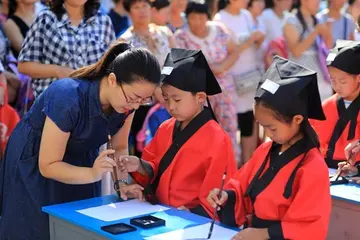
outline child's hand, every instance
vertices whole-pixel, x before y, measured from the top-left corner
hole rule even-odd
[[[214,188],[209,194],[207,198],[207,200],[211,206],[213,206],[215,208],[219,206],[222,206],[228,199],[228,194],[224,191],[221,192],[221,196],[219,200],[218,196],[220,191],[220,189]]]
[[[120,191],[121,197],[123,200],[127,200],[129,198],[136,198],[140,200],[140,201],[144,201],[144,197],[143,192],[144,188],[141,186],[137,184],[132,184],[128,185],[126,184],[122,184],[120,187]]]
[[[140,160],[138,157],[134,156],[121,156],[119,159],[118,164],[120,168],[121,172],[136,172],[139,170],[140,164]]]
[[[190,212],[190,210],[184,206],[182,206],[177,209],[179,210],[181,210],[185,211]]]
[[[95,182],[101,180],[104,174],[104,173],[111,172],[113,171],[113,167],[116,166],[116,162],[107,156],[108,154],[112,154],[116,152],[115,151],[111,149],[101,152],[100,154],[96,159],[94,162],[93,166],[91,169],[94,179]]]

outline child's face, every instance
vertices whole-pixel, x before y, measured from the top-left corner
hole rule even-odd
[[[255,117],[258,123],[263,126],[266,136],[270,137],[273,141],[279,144],[283,144],[288,142],[296,136],[299,131],[301,122],[302,122],[303,118],[300,114],[293,117],[292,121],[290,123],[286,123],[277,119],[275,113],[270,109],[265,107],[261,104],[257,104],[254,109]]]
[[[167,110],[176,120],[181,121],[190,121],[199,110],[206,99],[206,95],[201,93],[194,95],[190,92],[183,91],[174,87],[170,85],[163,85],[161,89],[162,89],[162,93],[165,102],[165,106]]]
[[[334,67],[328,67],[329,72],[333,89],[339,94],[339,96],[347,100],[353,100],[358,96],[360,88],[360,76],[358,75],[352,75],[345,72]]]

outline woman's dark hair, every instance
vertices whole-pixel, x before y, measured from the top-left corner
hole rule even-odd
[[[349,5],[353,5],[356,1],[357,0],[349,0],[348,3]]]
[[[153,7],[157,9],[158,10],[159,10],[163,8],[167,8],[166,7],[170,6],[170,4],[169,0],[155,0],[151,2],[151,7]]]
[[[221,9],[227,8],[225,7],[229,4],[229,0],[219,0],[218,3],[218,11],[223,10]]]
[[[131,6],[138,2],[145,2],[149,4],[151,7],[151,1],[149,0],[124,0],[123,2],[123,6],[126,11],[129,12],[130,12]]]
[[[9,0],[8,5],[8,18],[9,18],[13,16],[17,9],[18,4],[16,0]]]
[[[100,7],[100,2],[97,0],[87,0],[84,6],[84,16],[85,20],[88,19],[93,16],[97,13]],[[57,16],[58,20],[62,20],[61,19],[64,13],[66,13],[66,9],[63,7],[64,1],[64,0],[52,0],[50,6],[51,11]]]
[[[276,108],[269,104],[258,98],[256,98],[255,101],[255,106],[262,106],[273,111],[274,115],[275,118],[280,121],[289,124],[291,123],[294,116],[299,114],[287,113],[280,113]],[[318,148],[320,147],[319,139],[317,134],[310,124],[308,118],[304,116],[303,115],[304,119],[300,125],[300,130],[306,138],[310,141]]]
[[[140,78],[144,80],[158,85],[160,82],[160,65],[156,58],[148,50],[141,48],[132,48],[131,45],[123,40],[117,40],[110,48],[100,60],[94,64],[78,69],[71,73],[70,77],[77,79],[98,80],[112,73],[115,74],[118,83],[130,84]]]
[[[201,2],[202,1],[189,1],[186,8],[185,12],[186,16],[187,16],[192,13],[206,14],[208,17],[209,19],[210,17],[209,7],[208,5],[205,1]]]

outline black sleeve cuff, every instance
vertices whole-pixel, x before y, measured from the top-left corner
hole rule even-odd
[[[203,208],[201,204],[198,205],[194,208],[189,209],[191,213],[193,213],[204,217],[211,218],[204,208]]]
[[[268,233],[271,240],[285,240],[283,233],[283,232],[282,228],[281,223],[277,223],[272,225],[268,228]]]
[[[235,192],[230,190],[226,190],[226,191],[228,195],[228,199],[226,203],[221,209],[222,210],[218,211],[218,215],[220,219],[221,222],[227,225],[232,226],[237,226],[235,216],[235,209],[236,197]]]

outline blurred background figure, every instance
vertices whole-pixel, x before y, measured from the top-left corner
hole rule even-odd
[[[282,37],[283,37],[283,28],[282,30],[284,23],[286,14],[290,11],[292,5],[292,1],[290,0],[267,0],[266,3],[266,9],[262,12],[261,17],[262,22],[265,26],[266,32],[266,41],[269,42],[277,38]]]
[[[258,143],[258,124],[254,121],[253,106],[256,89],[262,75],[261,63],[259,68],[258,50],[261,49],[265,37],[263,32],[256,28],[256,24],[250,12],[246,9],[248,5],[248,0],[219,0],[219,12],[214,16],[214,21],[220,22],[226,26],[232,39],[239,45],[242,50],[235,64],[230,70],[236,88],[237,94],[236,106],[238,126],[240,130],[241,161],[239,167],[248,161],[257,147]]]
[[[286,22],[283,29],[284,31],[284,35],[289,53],[289,59],[297,63],[317,72],[317,77],[319,89],[322,101],[334,94],[331,86],[328,71],[327,73],[326,60],[327,54],[323,54],[328,49],[332,48],[333,42],[332,38],[331,23],[319,23],[315,16],[319,9],[319,0],[300,0],[299,7],[292,12],[286,19]]]
[[[108,15],[110,18],[112,22],[114,29],[116,37],[119,37],[125,30],[131,26],[131,23],[127,13],[123,6],[123,0],[113,0],[114,6],[108,13]]]
[[[169,22],[170,16],[170,4],[169,0],[153,0],[155,1],[151,1],[151,22],[159,26],[164,26]]]
[[[253,23],[254,23],[252,27],[253,31],[257,30],[261,31],[266,37],[266,28],[263,21],[261,17],[260,17],[265,7],[265,1],[263,0],[251,0],[248,2],[248,6],[247,8],[248,10],[251,14],[253,19]],[[267,44],[266,40],[257,50],[257,64],[262,74],[265,72],[265,65],[264,63],[265,51]]]
[[[168,26],[173,33],[178,29],[182,29],[187,27],[187,25],[185,13],[184,13],[187,6],[187,0],[172,0],[170,5],[170,9],[171,9],[169,22],[167,26]]]
[[[349,0],[348,12],[352,17],[356,24],[359,19],[360,15],[360,0]],[[354,33],[354,38],[356,41],[360,41],[360,34],[357,28]]]
[[[35,4],[39,0],[9,0],[8,6],[9,8],[8,15],[8,19],[4,25],[4,29],[8,39],[10,40],[12,53],[14,54],[15,58],[18,58],[19,53],[22,47],[22,44],[30,27],[34,20],[36,16],[35,9]]]
[[[354,40],[354,32],[356,28],[356,25],[351,15],[344,11],[343,10],[344,5],[348,1],[344,0],[328,0],[328,8],[320,12],[317,16],[320,23],[325,23],[327,22],[331,23],[331,29],[332,33],[333,45],[334,47],[337,40]]]
[[[115,38],[113,27],[109,17],[99,11],[100,3],[96,0],[52,0],[50,9],[43,10],[38,16],[28,32],[19,56],[19,71],[33,78],[32,85],[35,97],[39,96],[53,81],[63,78],[68,77],[73,70],[97,62],[103,55]]]

